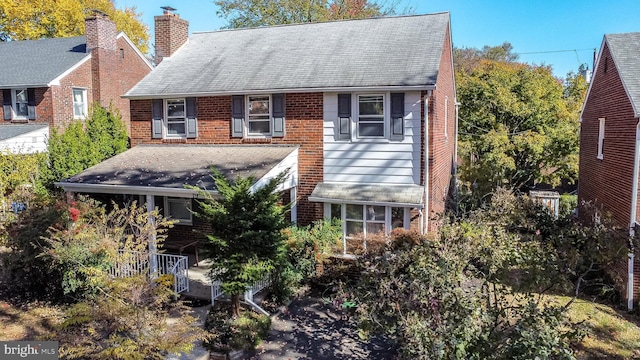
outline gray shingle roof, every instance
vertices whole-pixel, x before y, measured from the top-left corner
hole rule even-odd
[[[418,207],[422,207],[423,187],[419,185],[381,185],[359,184],[337,183],[319,183],[313,191],[309,198],[310,201],[323,202],[333,202],[340,203],[344,202],[353,203],[365,203],[394,204],[413,205]]]
[[[258,180],[290,154],[298,148],[294,146],[227,145],[165,145],[139,145],[100,163],[68,179],[61,181],[60,185],[84,184],[119,187],[127,186],[134,187],[183,189],[185,184],[202,187],[211,190],[215,189],[210,170],[212,166],[219,170],[229,179],[234,179],[239,175],[243,177],[253,176]]]
[[[143,98],[177,95],[217,94],[234,92],[243,93],[251,91],[401,86],[430,86],[436,83],[441,55],[449,22],[449,13],[381,18],[218,31],[193,34],[189,41],[170,58],[165,58],[159,66],[128,92],[126,96]]]
[[[636,116],[640,116],[640,32],[632,33],[610,34],[605,35],[605,38],[618,71],[632,103]]]
[[[44,128],[46,128],[49,126],[46,124],[8,124],[6,125],[0,125],[0,141],[6,140],[21,135]]]
[[[43,39],[39,40],[33,40],[0,42],[0,87],[6,88],[24,86],[40,87],[46,85],[77,63],[89,55],[85,50],[86,39],[84,35],[75,37]]]

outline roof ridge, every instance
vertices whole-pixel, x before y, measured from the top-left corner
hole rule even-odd
[[[440,12],[425,14],[410,14],[387,16],[380,16],[368,18],[354,19],[340,19],[325,21],[308,22],[298,23],[281,24],[261,26],[254,27],[238,28],[223,29],[204,31],[195,31],[191,34],[193,35],[227,32],[243,31],[252,30],[268,29],[299,26],[310,25],[314,25],[336,23],[359,22],[387,19],[411,18],[420,17],[427,17],[446,14],[450,14],[449,10]]]

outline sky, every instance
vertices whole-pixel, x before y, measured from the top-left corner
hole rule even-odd
[[[538,65],[550,65],[555,76],[564,78],[569,71],[577,72],[581,63],[593,70],[594,50],[599,51],[604,34],[640,31],[638,16],[640,12],[640,1],[635,0],[438,0],[401,0],[397,10],[410,8],[415,15],[450,11],[453,43],[455,47],[468,47],[481,48],[485,45],[496,46],[506,41],[512,44],[514,52],[519,54],[520,61]],[[116,7],[135,6],[153,36],[153,17],[162,13],[161,6],[173,6],[180,17],[190,22],[190,33],[217,30],[226,25],[227,21],[216,14],[218,9],[212,0],[115,0]]]

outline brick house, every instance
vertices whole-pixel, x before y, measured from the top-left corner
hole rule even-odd
[[[257,186],[287,168],[290,174],[282,187],[284,201],[292,201],[291,220],[305,225],[324,217],[337,217],[343,221],[346,254],[353,252],[349,241],[356,234],[387,233],[396,226],[423,232],[436,229],[438,216],[445,208],[455,164],[457,117],[449,13],[290,25],[196,33],[187,39],[188,22],[169,12],[156,17],[156,49],[161,64],[125,95],[131,102],[131,149],[60,183],[65,190],[75,192],[113,194],[164,208],[165,213],[181,222],[170,231],[169,240],[194,237],[192,228],[204,226],[186,210],[194,205],[195,192],[185,188],[184,184],[203,187],[215,193],[209,169],[212,165],[229,177],[255,175]]]
[[[604,36],[593,75],[582,111],[581,118],[580,153],[578,196],[579,203],[586,201],[591,202],[611,215],[618,225],[629,229],[630,236],[634,236],[639,222],[638,197],[640,150],[640,63],[640,33],[625,33],[623,34],[608,34]],[[631,251],[626,259],[621,259],[625,264],[627,279],[625,291],[629,308],[633,307],[633,300],[638,298],[640,286],[640,266]]]
[[[91,104],[96,101],[107,108],[111,102],[119,109],[128,129],[130,128],[129,99],[121,97],[153,69],[151,64],[124,33],[117,33],[115,25],[106,15],[96,14],[85,20],[86,35],[66,38],[52,38],[36,40],[14,41],[0,43],[0,62],[3,66],[0,70],[0,100],[3,105],[0,109],[0,132],[7,133],[15,131],[6,127],[18,124],[45,125],[56,128],[63,127],[73,119],[84,119]]]

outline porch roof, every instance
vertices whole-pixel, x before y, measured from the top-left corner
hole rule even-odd
[[[334,183],[319,183],[309,197],[309,201],[360,204],[374,204],[393,206],[409,206],[423,208],[423,187],[415,184],[399,185]]]
[[[297,163],[297,146],[261,145],[184,145],[162,144],[164,145],[139,145],[100,163],[74,176],[56,183],[66,191],[92,193],[133,194],[145,194],[183,197],[196,195],[197,191],[185,188],[185,185],[195,186],[215,193],[215,183],[212,177],[211,168],[215,168],[232,181],[239,176],[244,178],[254,176],[257,184],[278,174],[282,171],[291,168],[289,177],[283,186],[283,190],[295,186]]]

